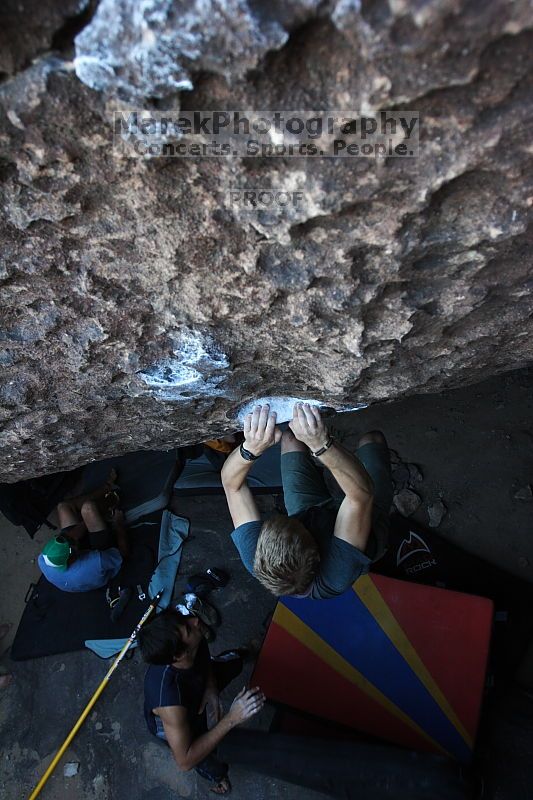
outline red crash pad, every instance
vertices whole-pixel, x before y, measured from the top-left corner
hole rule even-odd
[[[493,603],[485,598],[396,580],[376,575],[361,577],[345,594],[331,600],[282,598],[278,603],[255,669],[253,682],[261,687],[269,699],[413,749],[446,754],[466,763],[470,759],[478,726],[492,626]]]

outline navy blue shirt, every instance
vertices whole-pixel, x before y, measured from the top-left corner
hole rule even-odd
[[[177,706],[186,707],[190,716],[198,715],[200,705],[206,686],[210,661],[209,651],[206,641],[202,640],[198,649],[193,666],[188,669],[179,669],[171,665],[150,665],[145,675],[144,690],[144,713],[148,728],[152,734],[157,735],[157,725],[153,709],[158,707]]]
[[[368,572],[372,559],[353,545],[333,535],[338,506],[328,501],[295,515],[313,536],[317,544],[320,556],[320,563],[308,596],[314,599],[328,599],[341,594],[349,588],[357,578]],[[253,575],[253,566],[257,544],[263,521],[252,521],[236,528],[232,534],[232,539],[247,570]]]

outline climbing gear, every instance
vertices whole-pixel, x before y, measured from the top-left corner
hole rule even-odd
[[[205,624],[209,626],[218,626],[220,623],[220,616],[218,612],[215,608],[199,597],[194,592],[184,594],[185,605],[189,612],[198,617]]]
[[[116,622],[122,614],[132,596],[132,591],[129,587],[119,588],[119,595],[117,599],[113,601],[110,616],[112,622]]]
[[[113,520],[115,513],[119,506],[120,502],[120,498],[118,492],[112,489],[105,493],[104,497],[104,501],[107,506],[106,515],[107,520],[109,521]]]
[[[220,569],[214,568],[208,568],[203,574],[196,574],[188,578],[187,587],[198,596],[202,598],[206,597],[211,591],[222,588],[228,583],[229,577],[227,573]]]
[[[132,596],[132,590],[128,587],[121,588],[123,587],[118,586],[118,594],[115,598],[111,596],[111,591],[109,587],[106,590],[106,599],[111,609],[110,618],[112,622],[116,622],[119,619]]]
[[[175,606],[175,610],[185,617],[190,616],[194,616],[201,620],[203,636],[207,642],[212,642],[217,636],[210,626],[209,618],[216,620],[215,624],[220,624],[220,618],[217,611],[192,593],[187,593],[182,598],[184,602],[178,602]]]
[[[111,588],[107,587],[106,592],[106,600],[110,607],[111,608],[113,608],[115,604],[119,602],[119,596],[112,598],[111,595],[110,589]],[[119,590],[120,592],[120,588],[119,586]]]
[[[224,571],[220,569],[214,568],[208,568],[205,573],[216,583],[217,583],[219,588],[223,587],[228,584],[229,579],[229,575]]]
[[[143,601],[145,599],[146,595],[143,590],[141,585],[139,583],[136,587],[139,601]]]

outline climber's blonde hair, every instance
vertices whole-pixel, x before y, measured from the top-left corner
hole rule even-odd
[[[317,545],[312,535],[298,519],[277,514],[263,523],[258,540],[254,561],[254,574],[264,587],[276,595],[286,595],[303,594],[308,589],[316,574],[320,559]]]

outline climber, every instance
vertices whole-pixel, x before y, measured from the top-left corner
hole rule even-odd
[[[116,472],[112,470],[107,482],[93,492],[60,502],[56,507],[61,531],[47,542],[38,558],[38,565],[47,580],[61,590],[71,592],[89,591],[106,585],[119,572],[123,561],[129,554],[128,538],[124,523],[124,514],[118,507],[119,497],[115,487]],[[108,517],[112,524],[111,531],[103,517]]]
[[[293,417],[283,434],[276,424],[276,414],[266,405],[258,405],[244,420],[244,443],[229,456],[222,470],[222,480],[235,530],[231,536],[246,568],[273,594],[326,599],[341,594],[360,576],[368,572],[371,563],[383,555],[387,547],[390,508],[393,494],[388,446],[384,436],[380,431],[368,432],[360,438],[355,456],[343,448],[328,434],[318,408],[299,402],[294,405]],[[267,449],[281,440],[281,469],[285,504],[288,515],[277,515],[263,522],[245,478],[253,463]],[[311,454],[331,472],[339,487],[338,496],[333,497],[326,486],[323,475]]]
[[[231,789],[228,773],[228,765],[220,761],[214,752],[217,746],[230,730],[258,713],[264,705],[265,697],[257,686],[247,691],[244,687],[236,696],[229,711],[223,716],[218,693],[242,671],[243,650],[227,651],[211,659],[205,637],[206,627],[197,616],[184,616],[173,609],[166,609],[138,631],[138,643],[144,660],[150,664],[145,677],[144,694],[144,712],[149,731],[169,745],[179,768],[185,771],[195,768],[200,775],[213,783],[212,793],[228,794]]]

